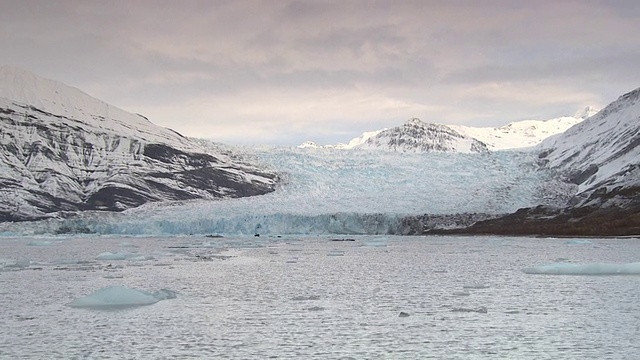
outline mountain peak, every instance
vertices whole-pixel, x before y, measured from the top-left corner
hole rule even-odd
[[[577,111],[573,116],[574,118],[579,119],[585,119],[590,117],[596,114],[599,110],[593,106],[586,106],[586,107],[582,109]]]
[[[405,125],[425,125],[425,123],[418,118],[414,118],[416,117],[408,119],[405,123]]]

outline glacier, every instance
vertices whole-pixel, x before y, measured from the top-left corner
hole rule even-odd
[[[211,143],[210,147],[221,152],[231,150],[242,159],[262,164],[280,174],[281,182],[275,192],[249,198],[179,201],[150,203],[118,213],[94,211],[83,212],[66,219],[52,219],[27,223],[5,223],[0,225],[0,231],[9,234],[56,234],[72,232],[106,234],[150,235],[203,234],[243,235],[322,234],[401,234],[402,220],[407,215],[431,214],[446,215],[468,213],[498,215],[512,212],[520,208],[542,204],[561,206],[575,193],[575,186],[559,181],[553,170],[539,167],[536,153],[513,151],[471,154],[433,153],[400,153],[359,150],[342,151],[335,149],[305,149],[282,147],[267,147],[241,148]]]

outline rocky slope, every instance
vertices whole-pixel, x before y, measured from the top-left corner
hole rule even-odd
[[[277,179],[275,174],[252,165],[235,162],[226,154],[209,153],[196,143],[171,130],[156,126],[141,115],[132,114],[91,97],[79,90],[51,80],[43,79],[26,71],[10,67],[1,67],[0,73],[0,221],[30,220],[59,215],[61,211],[94,210],[118,211],[153,201],[252,196],[274,191]]]

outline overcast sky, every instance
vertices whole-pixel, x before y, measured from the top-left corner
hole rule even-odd
[[[428,122],[480,126],[498,126],[522,119],[546,119],[574,113],[586,105],[603,106],[640,85],[640,6],[637,1],[564,1],[560,0],[464,1],[296,1],[278,0],[256,1],[128,1],[0,0],[0,65],[13,65],[76,87],[113,105],[147,116],[154,123],[175,129],[184,135],[202,137],[233,144],[271,144],[296,145],[307,139],[325,143],[345,142],[365,131],[399,125],[414,116]]]

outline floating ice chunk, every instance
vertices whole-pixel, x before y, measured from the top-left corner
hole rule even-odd
[[[136,248],[137,246],[129,242],[124,241],[120,243],[119,246],[125,248]]]
[[[103,276],[106,279],[120,279],[124,277],[122,274],[108,274]]]
[[[31,261],[27,259],[0,259],[0,269],[20,269],[27,268],[31,265]]]
[[[292,298],[291,300],[294,301],[309,301],[320,300],[320,296],[316,295],[311,295],[309,296],[297,296]]]
[[[326,310],[326,308],[319,306],[313,306],[306,309],[309,311],[322,311]]]
[[[130,253],[118,253],[104,252],[100,254],[94,259],[99,260],[109,260],[111,261],[116,260],[124,260],[137,256],[137,255]]]
[[[463,289],[484,289],[489,288],[489,286],[483,283],[468,283],[463,285]]]
[[[164,289],[159,290],[153,293],[140,290],[132,289],[122,286],[113,286],[100,289],[89,295],[73,300],[66,306],[82,308],[97,308],[95,309],[106,308],[135,307],[136,306],[150,305],[162,300],[171,299],[176,298],[177,294],[175,291]]]
[[[52,246],[58,244],[50,241],[39,241],[35,240],[37,241],[32,241],[28,243],[27,242],[27,246]]]
[[[456,296],[469,296],[471,295],[469,291],[465,289],[465,290],[453,292],[453,295]]]
[[[584,264],[578,264],[558,263],[535,266],[528,267],[522,270],[524,273],[531,274],[564,275],[629,275],[640,274],[640,262],[635,263],[617,264],[596,263]]]
[[[369,240],[364,242],[364,245],[370,247],[386,247],[388,244],[388,242],[386,238],[379,238],[377,239]]]
[[[564,242],[564,244],[571,245],[583,245],[592,244],[592,242],[588,240],[575,239]]]
[[[129,257],[128,260],[133,261],[144,261],[155,260],[155,257],[151,255],[141,255],[137,256]]]
[[[454,308],[450,311],[455,312],[469,312],[484,313],[488,313],[488,309],[486,307],[482,306],[481,307],[475,308]]]

